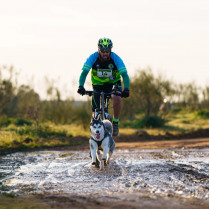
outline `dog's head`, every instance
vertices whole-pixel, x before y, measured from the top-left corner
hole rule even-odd
[[[105,134],[105,128],[103,122],[101,120],[93,119],[92,120],[90,124],[90,128],[91,134],[94,139],[99,141],[103,139]]]

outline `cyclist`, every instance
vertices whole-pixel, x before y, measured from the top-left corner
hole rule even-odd
[[[107,38],[101,38],[98,42],[98,52],[91,54],[84,64],[82,70],[79,80],[79,87],[77,92],[83,96],[85,93],[84,82],[85,84],[86,77],[91,69],[91,79],[94,92],[95,91],[99,91],[99,92],[103,91],[107,93],[112,91],[113,85],[118,85],[123,97],[129,97],[129,86],[130,82],[127,70],[122,60],[116,53],[112,52],[113,43],[112,43],[111,39]],[[122,107],[122,100],[120,96],[112,95],[113,109],[113,136],[117,136],[119,131],[118,126],[119,119]],[[98,94],[94,94],[92,98],[92,111],[94,112],[96,108],[100,108],[100,97]],[[121,77],[122,75],[124,85],[124,89],[122,92]]]

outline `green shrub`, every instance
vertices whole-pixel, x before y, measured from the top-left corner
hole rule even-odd
[[[203,110],[199,110],[195,112],[195,116],[205,119],[208,119],[209,117],[209,111],[205,109],[201,109]]]
[[[143,127],[149,128],[153,128],[162,127],[164,125],[165,121],[160,117],[156,115],[151,115],[153,116],[144,116],[144,117],[137,120],[135,122],[133,125],[134,125],[134,128],[145,128]]]
[[[54,130],[48,126],[46,125],[42,125],[40,126],[26,126],[19,128],[13,128],[9,130],[12,131],[13,131],[22,136],[25,135],[26,135],[33,138],[40,138],[57,137],[65,137],[67,136],[67,132],[65,130],[59,131]]]
[[[5,117],[5,118],[1,120],[1,126],[6,126],[6,127],[10,125],[11,124],[13,124],[17,126],[32,125],[32,122],[29,121],[25,119],[21,118],[14,118],[8,117],[10,118]]]
[[[32,125],[32,122],[29,121],[22,118],[18,118],[14,120],[14,124],[17,126],[31,125]]]
[[[46,125],[44,126],[43,124],[41,127],[40,125],[37,129],[37,133],[38,137],[44,137],[42,138],[53,137],[63,137],[67,136],[67,132],[65,130],[63,131],[59,131],[51,130],[53,129]]]
[[[7,118],[7,116],[4,116],[2,117],[1,118],[0,124],[3,128],[3,126],[7,126],[6,127],[13,123],[15,119],[13,118]]]
[[[182,111],[182,108],[178,107],[174,107],[171,111],[173,113],[178,113]]]

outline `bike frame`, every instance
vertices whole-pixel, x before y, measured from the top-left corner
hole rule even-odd
[[[109,93],[101,92],[100,95],[101,100],[100,103],[100,109],[102,112],[102,120],[105,119],[107,119],[105,115],[106,112],[108,115],[109,100],[111,98],[111,94]],[[105,97],[106,95],[106,99]]]
[[[105,100],[104,96],[104,92],[101,92],[101,97],[102,101],[100,103],[100,108],[102,111],[102,120],[103,120],[105,116],[104,113],[105,115],[104,110],[104,101],[105,103],[104,98]]]
[[[96,111],[100,117],[101,120],[107,119],[105,113],[107,113],[108,114],[109,100],[110,99],[112,94],[119,96],[121,96],[121,93],[117,93],[116,90],[111,91],[113,92],[107,93],[106,93],[102,91],[103,92],[90,91],[86,91],[86,95],[93,96],[93,94],[100,94],[100,106],[99,111],[95,110],[95,111],[94,118],[96,114]]]

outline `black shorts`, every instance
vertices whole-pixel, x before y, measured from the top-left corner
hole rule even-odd
[[[114,85],[118,85],[119,90],[122,92],[122,88],[121,81],[119,81],[113,84],[109,83],[105,83],[104,85],[93,85],[93,90],[98,92],[102,92],[102,91],[106,93],[107,93],[111,92]],[[100,107],[100,95],[98,94],[94,94],[92,98],[92,110],[94,113],[95,109]]]

